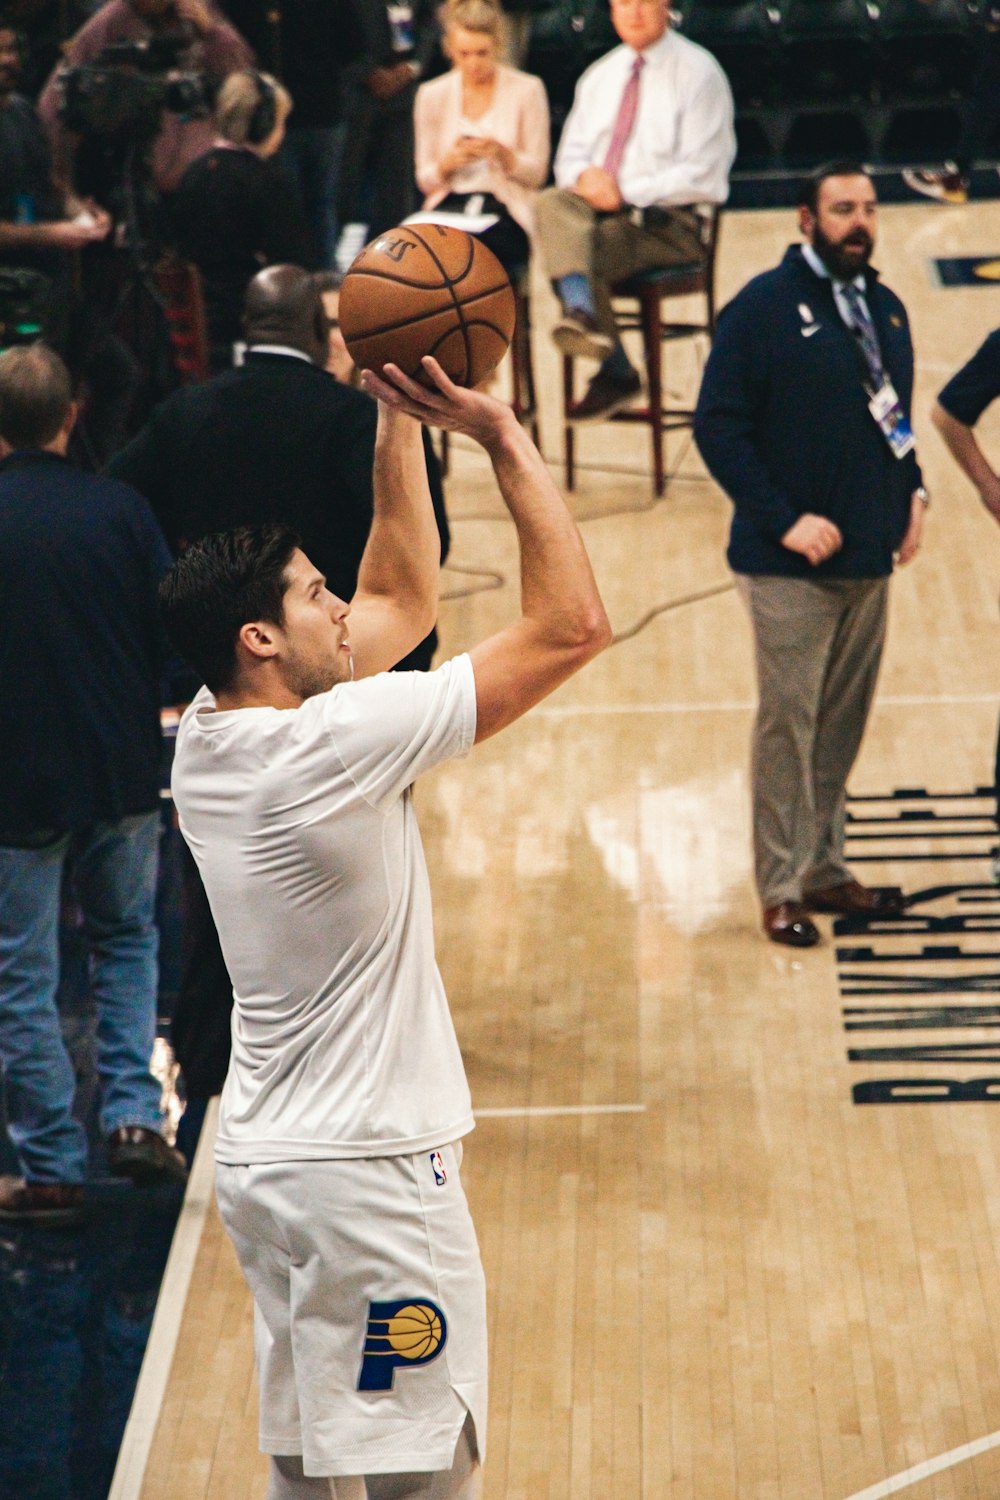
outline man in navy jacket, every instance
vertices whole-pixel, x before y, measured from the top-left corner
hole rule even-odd
[[[86,1138],[72,1111],[76,1079],[62,1036],[56,1004],[60,891],[69,866],[90,953],[92,990],[97,1012],[97,1060],[101,1081],[101,1117],[111,1172],[143,1182],[183,1179],[186,1164],[161,1135],[160,1085],[150,1072],[156,1018],[157,936],[154,917],[159,841],[160,687],[166,652],[157,612],[157,585],[171,558],[146,502],[127,486],[78,471],[64,456],[75,417],[68,372],[56,354],[39,344],[0,354],[0,733],[5,769],[0,785],[0,1046],[9,1130],[22,1175],[0,1177],[0,1220],[68,1224],[80,1217],[87,1166]]]
[[[812,946],[820,937],[809,911],[881,915],[899,911],[903,897],[896,887],[865,887],[853,879],[843,857],[845,785],[860,746],[874,691],[884,639],[889,576],[896,561],[906,563],[917,553],[926,503],[909,424],[913,379],[913,353],[905,307],[870,267],[877,210],[874,186],[862,166],[837,162],[820,170],[804,184],[798,219],[806,244],[790,247],[779,267],[752,280],[723,311],[700,393],[694,431],[707,467],[735,503],[728,558],[749,611],[755,637],[760,701],[753,741],[755,877],[770,939],[795,946]]]

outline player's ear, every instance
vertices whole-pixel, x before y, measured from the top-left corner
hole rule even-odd
[[[807,205],[801,204],[798,210],[798,221],[800,233],[806,240],[811,241],[814,224],[814,217],[811,211]]]
[[[248,654],[259,660],[274,658],[278,651],[277,628],[268,621],[252,621],[244,624],[240,629],[238,641]]]

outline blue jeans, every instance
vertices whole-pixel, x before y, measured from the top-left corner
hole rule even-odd
[[[156,1017],[158,935],[154,921],[160,828],[158,811],[95,825],[42,849],[0,848],[0,1058],[4,1071],[9,1132],[24,1176],[31,1182],[82,1183],[88,1170],[85,1134],[72,1114],[76,1079],[62,1036],[56,999],[59,977],[59,909],[64,866],[68,857],[90,954],[91,984],[97,1011],[97,1063],[101,1086],[100,1126],[106,1135],[124,1123],[160,1129],[160,1087],[150,1072]]]
[[[335,254],[339,234],[338,199],[341,167],[347,129],[346,122],[324,127],[292,127],[287,132],[281,150],[281,160],[295,184],[324,269],[331,269],[336,265]]]

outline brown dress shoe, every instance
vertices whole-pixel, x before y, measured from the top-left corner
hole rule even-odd
[[[804,904],[788,901],[764,910],[764,931],[771,941],[795,947],[814,947],[820,940],[820,933],[810,918]]]
[[[808,892],[803,897],[804,906],[812,911],[829,914],[878,916],[899,915],[905,908],[905,898],[902,889],[896,886],[865,886],[856,880],[850,879],[837,885]]]
[[[117,1128],[108,1138],[108,1156],[109,1168],[113,1175],[129,1177],[137,1185],[150,1185],[167,1182],[183,1182],[188,1176],[187,1164],[182,1154],[171,1147],[159,1132],[150,1128],[134,1125],[126,1125]]]
[[[33,1222],[45,1227],[60,1227],[78,1224],[84,1216],[83,1187],[78,1184],[52,1183],[31,1183],[19,1177],[4,1174],[0,1179],[0,1220],[8,1222]]]

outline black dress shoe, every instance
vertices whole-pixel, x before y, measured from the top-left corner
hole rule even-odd
[[[784,902],[764,910],[763,919],[764,931],[771,941],[790,946],[803,948],[814,946],[820,941],[820,933],[810,918],[804,905],[798,902]]]
[[[52,1183],[31,1183],[20,1177],[5,1175],[0,1177],[0,1222],[30,1222],[46,1227],[64,1227],[80,1223],[84,1215],[83,1187],[78,1184]]]
[[[619,380],[602,371],[598,371],[591,381],[584,396],[570,407],[566,414],[568,422],[579,423],[604,419],[628,403],[642,391],[642,383],[638,374],[632,371],[627,379]]]
[[[572,357],[592,358],[602,360],[610,353],[613,347],[613,339],[600,327],[594,315],[584,310],[564,310],[562,316],[553,329],[552,337],[560,353]]]
[[[184,1181],[188,1174],[187,1164],[182,1154],[171,1147],[159,1132],[148,1127],[125,1125],[114,1130],[108,1138],[108,1155],[109,1169],[113,1175],[129,1177],[136,1185],[152,1185],[158,1183]]]
[[[900,914],[905,908],[905,898],[902,889],[897,886],[865,886],[852,878],[834,886],[806,892],[802,902],[807,909],[822,913],[842,915],[887,916]]]

